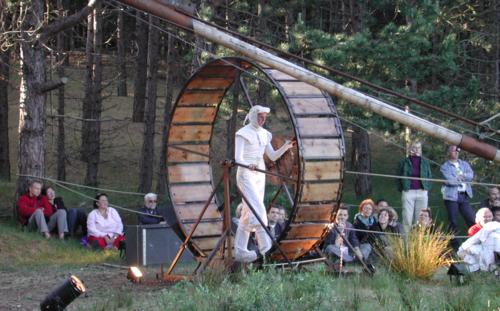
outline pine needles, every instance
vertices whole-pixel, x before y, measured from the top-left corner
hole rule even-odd
[[[383,262],[387,264],[390,269],[411,278],[428,279],[434,275],[440,267],[444,266],[447,262],[447,258],[451,250],[448,246],[451,236],[443,234],[441,230],[430,230],[427,228],[415,228],[409,232],[406,240],[396,236],[388,236],[388,245],[383,252],[379,252]]]

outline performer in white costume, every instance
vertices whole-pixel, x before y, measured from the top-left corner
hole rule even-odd
[[[266,120],[267,115],[271,108],[255,105],[250,110],[245,119],[245,125],[248,119],[249,123],[236,132],[235,147],[235,158],[236,162],[250,167],[250,169],[242,167],[238,167],[237,172],[237,185],[262,221],[267,227],[268,222],[266,209],[264,203],[265,184],[266,174],[253,170],[256,168],[266,170],[263,157],[264,153],[273,161],[277,160],[289,149],[293,147],[294,141],[286,141],[280,149],[274,150],[271,144],[272,134],[262,127]],[[241,216],[235,237],[235,257],[236,261],[251,262],[257,260],[257,252],[246,249],[251,231],[255,232],[260,254],[264,255],[272,247],[272,242],[267,234],[244,200],[243,201],[243,207]]]

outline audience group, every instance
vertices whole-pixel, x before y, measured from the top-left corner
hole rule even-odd
[[[377,201],[366,199],[360,203],[351,223],[347,206],[341,203],[328,233],[323,243],[323,252],[335,260],[346,262],[361,260],[369,263],[379,255],[388,250],[388,235],[402,236],[415,228],[424,228],[434,231],[431,210],[428,206],[428,191],[432,188],[429,179],[431,175],[429,161],[422,157],[422,145],[418,142],[412,142],[408,156],[400,161],[398,174],[404,178],[398,179],[398,189],[401,193],[402,223],[399,222],[398,214],[384,198]],[[441,188],[449,222],[449,229],[452,234],[458,235],[458,215],[461,214],[468,228],[467,232],[469,237],[465,242],[457,238],[451,239],[451,245],[458,255],[469,267],[471,271],[488,270],[498,262],[500,249],[500,192],[497,186],[489,188],[488,197],[481,201],[475,213],[470,201],[473,195],[470,183],[475,175],[469,163],[459,158],[460,148],[451,145],[447,150],[448,159],[441,167],[441,173],[446,181]],[[67,208],[61,197],[57,197],[52,185],[42,189],[42,182],[35,180],[30,183],[27,193],[20,196],[17,202],[19,222],[31,230],[35,230],[48,239],[54,236],[61,239],[81,233],[88,245],[96,249],[121,248],[125,240],[123,223],[119,213],[109,205],[108,196],[104,193],[97,194],[93,203],[94,209],[87,215],[83,208]],[[165,220],[157,208],[157,194],[149,193],[144,196],[144,206],[137,211],[139,225],[165,224]],[[282,206],[272,205],[267,214],[268,223],[267,231],[275,241],[285,231],[286,211]],[[259,252],[254,234],[250,234],[246,252]],[[233,219],[233,233],[237,231],[242,204],[240,204]]]

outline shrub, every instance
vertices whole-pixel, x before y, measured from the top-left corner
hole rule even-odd
[[[433,276],[438,269],[447,263],[447,258],[451,250],[448,246],[450,240],[450,236],[445,234],[440,230],[431,230],[424,228],[413,228],[406,237],[406,240],[396,236],[387,236],[388,244],[383,251],[379,251],[379,254],[385,264],[392,270],[411,278],[427,279]]]

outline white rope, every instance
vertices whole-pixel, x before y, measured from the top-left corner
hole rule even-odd
[[[365,172],[361,172],[345,170],[344,172],[348,174],[373,176],[390,178],[401,179],[419,180],[424,181],[430,181],[444,183],[444,184],[448,183],[448,181],[444,179],[425,178],[419,177],[415,177],[403,176],[387,174],[373,173]],[[499,187],[500,185],[500,184],[486,183],[470,181],[471,182],[464,181],[460,183],[464,183],[472,185],[476,185],[492,187]]]
[[[408,233],[399,233],[389,232],[377,231],[365,229],[359,229],[352,227],[350,228],[345,228],[346,231],[350,230],[352,231],[359,232],[372,233],[388,235],[399,236],[407,236],[410,234]],[[463,236],[448,234],[440,234],[437,236],[443,237],[452,238],[457,238],[462,239],[469,238],[469,236]],[[425,235],[428,236],[430,235]]]

